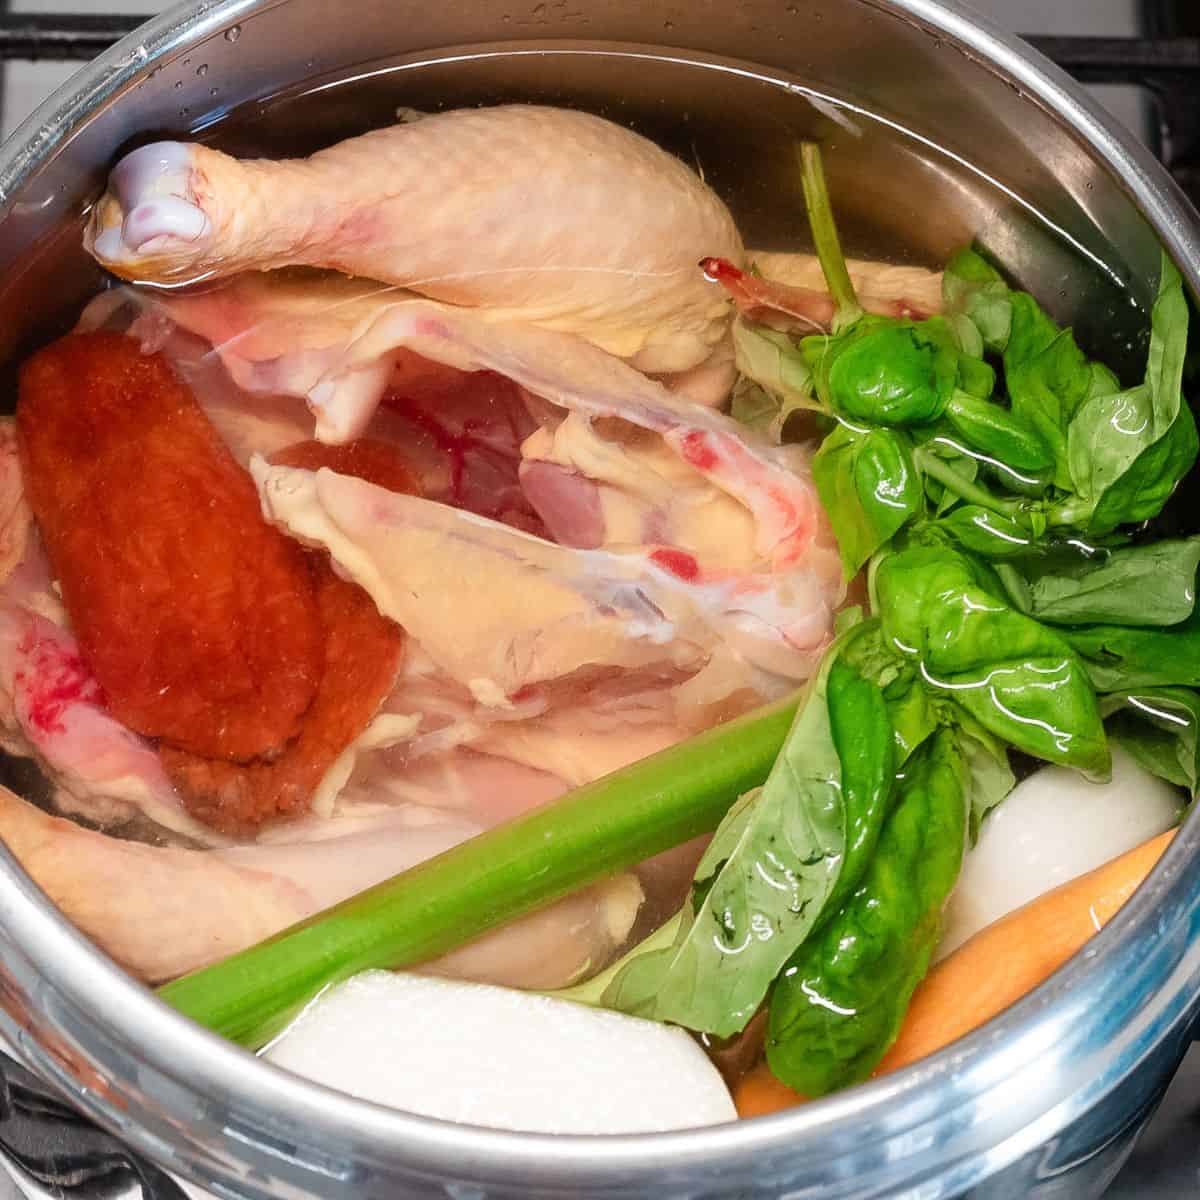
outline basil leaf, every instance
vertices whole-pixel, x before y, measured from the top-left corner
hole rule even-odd
[[[800,349],[788,334],[739,316],[734,320],[733,333],[736,366],[742,377],[759,385],[774,403],[775,411],[772,417],[765,419],[761,398],[755,400],[755,422],[758,428],[770,428],[779,441],[783,425],[790,414],[800,409],[821,409],[822,405],[814,396],[811,376]]]
[[[989,559],[1026,558],[1039,552],[1039,544],[1030,531],[1013,519],[973,504],[964,504],[934,523],[936,528],[948,533],[965,549]]]
[[[974,250],[964,249],[955,254],[943,272],[943,299],[946,313],[952,315],[962,314],[969,318],[980,334],[984,348],[993,354],[1002,352],[1008,342],[1012,324],[1011,292],[1001,275]]]
[[[831,666],[827,694],[831,733],[841,768],[843,801],[846,815],[846,846],[841,871],[826,906],[828,911],[839,905],[857,884],[875,852],[877,840],[892,797],[896,754],[888,707],[881,689],[839,658]]]
[[[988,586],[988,578],[971,560],[950,548],[915,546],[884,558],[875,572],[874,584],[884,636],[900,653],[916,659],[926,685],[973,716],[987,730],[1025,752],[1050,761],[1104,775],[1111,767],[1094,691],[1080,659],[1061,636],[997,598],[998,585]]]
[[[914,665],[901,659],[887,646],[877,620],[871,629],[847,645],[843,652],[843,660],[863,677],[876,685],[882,692],[893,734],[895,763],[898,768],[947,720],[946,705],[936,699],[922,683]]]
[[[1193,416],[1182,398],[1182,376],[1187,344],[1188,312],[1178,271],[1164,253],[1159,292],[1152,312],[1151,335],[1146,376],[1142,385],[1122,392],[1094,396],[1081,406],[1068,430],[1069,467],[1075,491],[1090,506],[1085,526],[1094,533],[1105,533],[1120,524],[1143,521],[1157,514],[1178,483],[1195,462],[1200,445]],[[1078,506],[1064,507],[1067,521],[1076,519]]]
[[[1132,628],[1106,625],[1062,630],[1062,635],[1083,658],[1089,675],[1098,692],[1113,692],[1137,688],[1177,685],[1200,688],[1200,612],[1194,609],[1191,617],[1178,625],[1162,629]]]
[[[1064,563],[1051,560],[1025,567],[1024,610],[1039,620],[1070,625],[1107,624],[1138,626],[1173,626],[1189,618],[1195,605],[1196,574],[1200,559],[1200,537],[1184,540],[1169,540],[1118,549],[1094,559]]]
[[[1165,436],[1147,447],[1134,461],[1119,480],[1105,493],[1088,523],[1088,529],[1094,534],[1106,533],[1121,524],[1137,523],[1157,516],[1180,482],[1194,466],[1200,444],[1192,411],[1185,405]],[[1113,421],[1142,420],[1142,413],[1135,404],[1113,415]]]
[[[1148,688],[1104,696],[1101,701],[1102,712],[1107,716],[1106,726],[1110,739],[1125,749],[1145,770],[1176,785],[1187,789],[1194,799],[1200,792],[1200,695],[1187,688]]]
[[[859,320],[848,334],[826,339],[806,339],[809,359],[817,352],[823,360],[815,373],[819,394],[834,412],[856,422],[895,426],[904,426],[932,421],[942,414],[954,386],[953,371],[947,376],[937,347],[919,335],[915,326],[868,317]],[[814,349],[818,341],[825,343],[820,350]]]
[[[1014,417],[1025,422],[1039,434],[1052,453],[1054,468],[1053,483],[1062,490],[1073,488],[1068,453],[1068,428],[1072,417],[1089,395],[1093,377],[1091,366],[1069,331],[1059,332],[1027,295],[1014,296],[1014,324],[1019,327],[1029,324],[1037,327],[1013,338],[1005,357],[1005,379]],[[1044,347],[1033,349],[1050,330],[1054,336]],[[1047,328],[1038,324],[1038,320],[1046,322]]]
[[[731,400],[730,415],[741,424],[764,433],[772,433],[781,410],[779,399],[747,377],[741,377],[735,387]]]
[[[817,393],[831,411],[855,423],[902,427],[927,424],[940,418],[956,392],[982,400],[991,394],[996,380],[992,367],[964,352],[951,322],[937,316],[918,323],[868,316],[860,318],[846,333],[834,337],[805,337],[802,346],[813,375]]]
[[[840,423],[824,442],[812,463],[813,475],[823,507],[829,517],[837,540],[845,574],[848,579],[922,507],[922,487],[913,463],[909,442],[902,433],[877,428],[863,433]]]
[[[959,739],[971,779],[970,790],[971,803],[969,821],[969,833],[971,846],[977,841],[982,822],[989,812],[1004,800],[1016,785],[1016,779],[1010,765],[1005,746],[984,734],[983,738],[962,733]]]
[[[1011,317],[1010,336],[1002,351],[1006,377],[1020,365],[1033,361],[1049,349],[1060,338],[1063,331],[1029,293],[1013,291],[1010,295]]]
[[[1055,465],[1055,453],[1034,424],[1026,422],[1016,411],[1009,412],[994,402],[955,391],[946,409],[947,420],[968,447],[1016,472],[1029,474],[1049,471]]]
[[[925,974],[940,931],[940,912],[959,874],[964,853],[969,775],[955,732],[941,729],[911,760],[900,783],[896,804],[879,837],[877,851],[858,888],[827,924],[792,956],[772,992],[766,1053],[772,1073],[806,1097],[816,1097],[867,1078],[896,1036],[915,987]]]
[[[741,1030],[755,1012],[780,968],[825,912],[831,897],[852,886],[873,846],[872,822],[881,823],[886,796],[879,791],[883,779],[890,792],[893,740],[882,698],[846,700],[841,690],[851,685],[837,665],[837,644],[827,656],[765,785],[740,800],[720,827],[697,868],[692,905],[686,907],[671,947],[632,957],[603,995],[606,1006],[726,1037]],[[852,640],[874,625],[867,622],[846,636]],[[848,754],[844,763],[839,756],[839,746]]]

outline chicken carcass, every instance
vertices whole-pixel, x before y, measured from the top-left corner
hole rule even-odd
[[[530,326],[491,324],[472,312],[426,301],[379,296],[361,281],[326,279],[301,281],[249,274],[213,293],[164,298],[159,310],[213,344],[238,385],[249,393],[304,395],[316,412],[318,435],[337,442],[371,428],[379,393],[390,386],[381,369],[399,351],[463,372],[491,371],[516,383],[541,406],[543,420],[522,445],[521,489],[560,542],[631,554],[694,589],[747,658],[790,678],[803,678],[826,640],[843,589],[832,536],[818,502],[803,450],[768,445],[725,416],[682,400],[660,384],[579,338]],[[448,512],[437,519],[466,531],[455,547],[477,540],[483,527]],[[595,569],[580,565],[567,570],[582,579]]]
[[[449,303],[487,309],[489,319],[522,321],[579,335],[649,372],[681,372],[705,361],[728,330],[728,306],[695,267],[701,256],[719,255],[740,263],[743,249],[734,222],[721,200],[682,162],[622,126],[585,113],[528,104],[450,111],[354,137],[300,161],[239,161],[205,146],[164,141],[137,149],[118,163],[87,229],[86,244],[102,265],[127,279],[172,283],[296,265],[323,267],[384,281]]]

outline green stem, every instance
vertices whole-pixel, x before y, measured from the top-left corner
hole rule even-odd
[[[1078,497],[1073,497],[1050,508],[1047,513],[1047,523],[1050,528],[1073,527],[1085,527],[1095,510],[1095,503]]]
[[[828,288],[836,306],[835,331],[857,320],[862,313],[840,243],[824,173],[820,149],[814,142],[802,142],[800,150],[802,186],[815,247]]]
[[[935,455],[918,449],[914,455],[918,468],[933,478],[960,498],[1012,519],[1018,519],[1022,511],[1019,503],[1001,500],[985,489],[960,475],[951,465]]]
[[[248,1045],[262,1045],[299,1008],[329,984],[369,968],[402,968],[435,958],[491,930],[698,835],[715,829],[734,799],[765,780],[790,728],[798,702],[794,697],[721,726],[636,763],[472,839],[229,958],[162,986],[158,994],[181,1012],[225,1036]]]

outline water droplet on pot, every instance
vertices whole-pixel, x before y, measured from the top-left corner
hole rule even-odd
[[[210,89],[210,97],[214,97],[217,96],[219,88],[214,87]]]
[[[181,90],[183,86],[182,81],[176,81],[174,85],[174,90]]]
[[[231,43],[235,43],[241,35],[241,26],[236,24],[226,30],[224,36],[227,41]]]
[[[208,71],[208,64],[201,64],[196,70],[196,75],[199,77],[203,77],[207,75]]]

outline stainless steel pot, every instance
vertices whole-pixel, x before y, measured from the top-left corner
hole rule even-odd
[[[297,99],[291,137],[319,140],[350,131],[381,104],[470,102],[510,95],[578,103],[632,118],[685,152],[688,145],[729,192],[756,240],[786,242],[792,221],[779,219],[795,196],[788,148],[799,131],[834,138],[834,184],[860,249],[884,242],[931,261],[975,233],[1089,337],[1137,348],[1160,241],[1174,254],[1194,294],[1200,284],[1200,227],[1164,172],[1055,68],[954,5],[933,0],[489,0],[431,7],[403,0],[224,0],[182,5],[117,46],[67,84],[0,151],[0,349],[7,361],[50,332],[98,280],[78,251],[76,221],[117,150],[133,136],[206,127],[235,105],[261,100],[308,77],[359,74],[358,90]],[[1181,1057],[1200,1008],[1200,822],[1190,821],[1147,886],[1074,963],[998,1021],[915,1068],[820,1104],[752,1123],[660,1136],[589,1139],[514,1135],[439,1123],[360,1103],[275,1070],[177,1017],[74,933],[8,855],[0,852],[0,1031],[34,1071],[60,1088],[78,1108],[169,1169],[227,1196],[546,1196],[1094,1196],[1113,1175]],[[382,54],[409,56],[386,71],[368,65]]]

